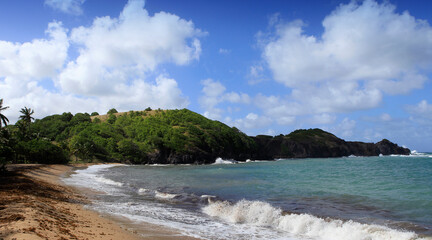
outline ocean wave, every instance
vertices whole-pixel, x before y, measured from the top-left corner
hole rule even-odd
[[[105,184],[121,187],[124,185],[123,183],[114,181],[110,179],[105,178],[100,176],[97,176],[93,178],[98,182]]]
[[[274,207],[268,203],[260,201],[254,201],[242,200],[234,204],[227,201],[221,201],[211,202],[203,208],[203,212],[210,216],[218,218],[231,223],[242,224],[248,224],[253,226],[268,227],[280,231],[282,231],[304,238],[340,240],[350,239],[355,240],[380,240],[384,239],[401,240],[418,240],[427,238],[420,238],[416,233],[393,229],[383,226],[372,224],[364,224],[352,221],[345,221],[327,218],[325,219],[308,214],[284,214],[281,209]]]
[[[143,188],[139,188],[138,193],[152,193],[153,191],[149,189]]]
[[[174,194],[161,192],[159,191],[155,191],[155,197],[161,199],[173,199],[179,196],[178,194]]]
[[[101,172],[105,170],[113,167],[122,166],[127,166],[122,164],[103,164],[99,165],[93,165],[86,168],[77,170],[70,176],[62,179],[66,184],[75,185],[75,186],[88,188],[109,193],[113,193],[116,192],[115,187],[123,187],[125,183],[118,182],[101,176]]]
[[[213,164],[234,164],[238,163],[238,162],[232,159],[225,159],[225,160],[221,158],[217,158]]]

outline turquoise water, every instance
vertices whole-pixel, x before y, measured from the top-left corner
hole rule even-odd
[[[135,166],[97,167],[72,176],[69,180],[70,184],[83,185],[79,179],[93,178],[95,188],[105,190],[95,205],[96,210],[116,213],[133,219],[163,224],[185,231],[188,235],[211,239],[399,239],[416,239],[422,237],[432,236],[432,158],[427,155],[406,157],[399,156],[385,157],[363,157],[287,160],[233,164],[169,166]],[[213,234],[220,229],[221,233]]]

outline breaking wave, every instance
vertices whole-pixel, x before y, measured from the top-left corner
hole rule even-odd
[[[174,194],[161,192],[159,191],[155,191],[155,197],[159,199],[173,199],[179,196],[178,194]]]
[[[380,240],[384,239],[403,240],[432,239],[430,238],[420,238],[416,233],[393,229],[383,226],[372,224],[364,224],[352,221],[345,221],[327,218],[325,219],[308,214],[286,214],[280,209],[274,207],[268,203],[260,201],[254,201],[242,200],[234,204],[227,201],[221,201],[211,202],[203,208],[203,212],[210,216],[215,217],[227,222],[238,224],[245,224],[262,227],[266,227],[292,234],[301,238],[323,239],[327,240],[344,240],[348,239],[357,240]]]
[[[213,164],[235,164],[239,162],[236,161],[231,159],[227,159],[225,160],[221,158],[217,158]]]

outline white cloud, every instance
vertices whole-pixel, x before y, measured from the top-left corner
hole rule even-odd
[[[0,40],[0,89],[6,105],[11,107],[8,111],[8,117],[12,122],[18,118],[20,108],[26,106],[34,109],[37,117],[65,111],[77,112],[88,111],[105,111],[112,107],[122,110],[140,110],[149,106],[153,108],[183,108],[189,104],[188,98],[183,95],[175,79],[169,78],[167,74],[160,74],[159,67],[166,63],[175,64],[181,66],[198,59],[201,51],[199,37],[204,34],[191,23],[175,15],[163,12],[150,16],[144,8],[144,1],[130,0],[118,18],[105,17],[95,18],[91,26],[72,29],[69,35],[60,22],[52,22],[48,26],[46,39],[35,39],[31,42],[15,43]],[[69,45],[78,50],[78,58],[68,57]]]
[[[230,93],[226,93],[223,98],[225,100],[232,103],[239,103],[248,104],[252,101],[251,100],[248,94],[243,93],[229,92]]]
[[[388,122],[392,120],[392,117],[387,113],[383,113],[382,115],[381,113],[380,119],[381,121]]]
[[[310,121],[310,123],[315,124],[323,125],[327,124],[331,124],[335,122],[336,120],[336,116],[325,113],[321,114],[315,115],[313,115]]]
[[[231,50],[227,49],[220,48],[219,51],[220,54],[224,54],[225,55],[231,53]]]
[[[276,119],[276,120],[279,125],[291,125],[295,123],[296,119],[295,117],[291,116],[282,116]]]
[[[95,19],[92,26],[76,28],[72,30],[71,38],[74,44],[81,46],[79,55],[77,59],[68,63],[66,69],[60,74],[58,83],[64,91],[75,93],[98,96],[113,93],[119,84],[127,84],[131,76],[145,77],[145,74],[153,71],[162,63],[172,62],[178,65],[184,65],[195,59],[198,59],[201,51],[200,43],[197,37],[202,35],[201,30],[195,29],[192,22],[184,20],[175,15],[163,12],[150,16],[144,8],[144,1],[129,1],[119,18],[101,17]]]
[[[232,122],[227,123],[230,125],[234,125],[240,129],[255,129],[263,127],[268,126],[272,121],[269,117],[263,116],[253,113],[248,113],[245,117],[241,119],[237,119]]]
[[[398,94],[407,93],[414,89],[421,88],[428,77],[424,72],[432,63],[432,52],[428,50],[432,44],[432,29],[426,21],[416,19],[407,12],[400,14],[395,12],[395,7],[387,3],[379,4],[371,0],[367,0],[360,3],[356,1],[340,6],[323,20],[324,33],[320,36],[313,36],[303,33],[303,22],[297,21],[287,24],[276,25],[276,33],[258,41],[265,42],[263,50],[263,58],[272,72],[275,80],[292,89],[291,104],[298,104],[314,113],[320,113],[343,112],[373,108],[380,104],[383,93],[390,94]]]
[[[256,64],[250,67],[247,77],[249,79],[248,83],[251,85],[257,84],[261,82],[267,81],[270,78],[265,75],[265,68],[264,68],[262,63],[260,64]]]
[[[356,125],[356,121],[348,118],[344,118],[341,123],[337,125],[335,132],[340,134],[343,137],[351,137],[353,136]]]
[[[276,133],[273,129],[269,129],[267,130],[263,133],[264,135],[275,136],[276,134]]]
[[[213,108],[219,103],[223,100],[223,95],[226,89],[220,82],[212,80],[213,79],[207,79],[200,82],[203,86],[202,92],[205,94],[200,99],[200,104],[206,109],[211,109]]]
[[[117,107],[122,110],[141,110],[149,106],[153,108],[161,108],[165,109],[182,108],[186,107],[189,103],[188,99],[182,96],[182,93],[178,86],[177,82],[173,79],[161,75],[156,78],[156,80],[154,84],[141,80],[135,80],[132,84],[128,85],[124,84],[119,86],[115,95],[105,96],[100,97],[101,102],[105,100],[115,107]]]
[[[61,22],[53,22],[48,24],[48,27],[46,31],[47,39],[35,39],[31,42],[15,43],[4,41],[0,41],[0,90],[6,106],[10,106],[7,112],[8,117],[12,123],[16,121],[19,115],[19,109],[25,106],[33,108],[44,109],[39,112],[36,111],[36,116],[40,116],[44,113],[53,113],[52,110],[57,109],[60,103],[70,99],[70,96],[64,96],[48,91],[40,86],[42,80],[49,78],[55,77],[58,71],[60,71],[67,57],[67,52],[69,45],[67,38],[67,30],[63,28]]]
[[[86,1],[84,0],[45,0],[45,4],[54,9],[68,14],[77,15],[81,15],[83,12],[81,5]]]
[[[199,98],[199,102],[202,108],[205,109],[204,116],[213,119],[218,119],[218,120],[222,119],[222,115],[224,111],[220,108],[216,107],[218,105],[224,102],[234,103],[241,104],[248,104],[252,101],[248,94],[233,92],[226,93],[226,87],[221,83],[212,79],[206,79],[200,82],[203,86],[202,91],[203,95]],[[228,109],[233,109],[229,107]]]
[[[414,118],[419,119],[432,119],[432,104],[430,104],[426,101],[428,100],[422,100],[416,105],[410,105],[406,106],[406,110],[414,116]]]
[[[0,40],[0,77],[4,77],[7,78],[13,76],[22,80],[38,79],[46,77],[54,77],[57,71],[62,67],[67,56],[67,50],[69,46],[66,29],[62,28],[62,23],[58,22],[50,22],[46,31],[49,39],[35,39],[31,42],[19,43],[14,43]]]

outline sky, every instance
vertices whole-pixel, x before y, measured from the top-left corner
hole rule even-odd
[[[103,114],[113,107],[119,111],[142,110],[146,108],[179,109],[186,108],[239,129],[249,135],[265,134],[272,135],[287,134],[297,129],[320,128],[348,141],[377,142],[385,138],[416,151],[432,151],[432,1],[410,0],[366,1],[332,0],[211,1],[193,0],[16,0],[0,2],[0,97],[9,108],[4,113],[12,124],[16,122],[23,107],[34,108],[36,118],[67,112],[96,112]]]

